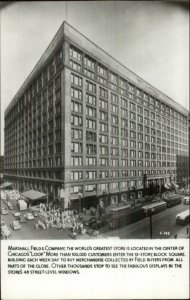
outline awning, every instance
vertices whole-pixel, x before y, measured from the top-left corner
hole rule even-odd
[[[4,183],[0,186],[2,188],[4,188],[11,187],[13,184],[14,183],[6,182]]]
[[[47,196],[46,195],[46,194],[33,190],[28,190],[30,191],[27,191],[20,194],[22,195],[26,198],[30,200],[36,200],[41,199]]]

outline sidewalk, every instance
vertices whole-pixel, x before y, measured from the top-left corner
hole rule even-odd
[[[169,238],[184,238],[182,239],[186,238],[190,238],[190,229],[189,225],[185,225],[187,226],[183,226],[177,230],[175,234],[174,234]]]

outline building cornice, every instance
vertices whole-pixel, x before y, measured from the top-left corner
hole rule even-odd
[[[5,111],[5,117],[7,114],[17,101],[24,93],[26,89],[32,82],[50,58],[54,52],[61,44],[65,39],[71,42],[85,52],[92,56],[98,61],[113,71],[124,79],[128,80],[140,89],[146,92],[162,102],[171,106],[183,114],[188,115],[188,110],[178,103],[166,95],[137,75],[126,67],[121,63],[106,52],[97,45],[91,41],[85,36],[66,22],[64,21],[51,42],[41,57],[32,71],[26,79],[21,87],[14,97],[11,102],[8,106]]]

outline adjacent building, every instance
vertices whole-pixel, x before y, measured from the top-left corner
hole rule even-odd
[[[4,168],[4,156],[0,156],[0,186],[3,182],[3,178]]]
[[[22,190],[33,188],[44,192],[48,191],[52,198],[56,198],[63,183],[65,190],[65,206],[77,207],[79,205],[89,207],[96,204],[99,198],[103,197],[106,204],[123,201],[129,198],[141,197],[146,186],[159,191],[164,183],[176,183],[177,171],[177,156],[188,160],[188,111],[183,107],[149,84],[128,69],[68,24],[64,22],[47,49],[38,62],[5,111],[5,179],[12,182]]]

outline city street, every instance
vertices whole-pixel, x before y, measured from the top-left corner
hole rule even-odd
[[[186,237],[186,226],[176,225],[176,215],[181,212],[186,210],[190,207],[182,203],[171,208],[169,208],[164,211],[159,213],[152,216],[153,238],[156,239],[160,239],[172,238],[177,233],[179,238],[183,238]],[[118,237],[124,239],[150,239],[150,228],[149,217],[147,217],[142,220],[128,226],[112,231],[106,233],[107,236],[112,237]]]
[[[9,228],[11,235],[9,239],[34,239],[38,240],[49,239],[72,239],[72,234],[71,230],[67,229],[60,231],[55,228],[42,229],[36,230],[35,225],[41,217],[35,217],[34,220],[26,221],[26,223],[21,223],[22,229],[14,231],[10,226],[11,222],[16,218],[12,215],[12,211],[8,209],[9,213],[10,214],[1,216],[1,220],[4,220]],[[186,230],[187,226],[176,225],[176,214],[177,214],[188,209],[188,206],[182,203],[157,214],[152,216],[153,238],[158,239],[174,238],[174,236],[177,232],[178,238],[186,238],[187,236]],[[146,218],[133,224],[114,230],[109,229],[109,225],[108,224],[102,228],[100,228],[98,237],[93,237],[88,234],[83,235],[79,235],[76,237],[81,239],[102,238],[109,238],[132,239],[150,239],[150,228],[149,217]],[[6,207],[6,204],[2,202],[1,208]],[[27,210],[21,213],[22,215],[26,214]],[[16,202],[12,202],[15,207]]]

